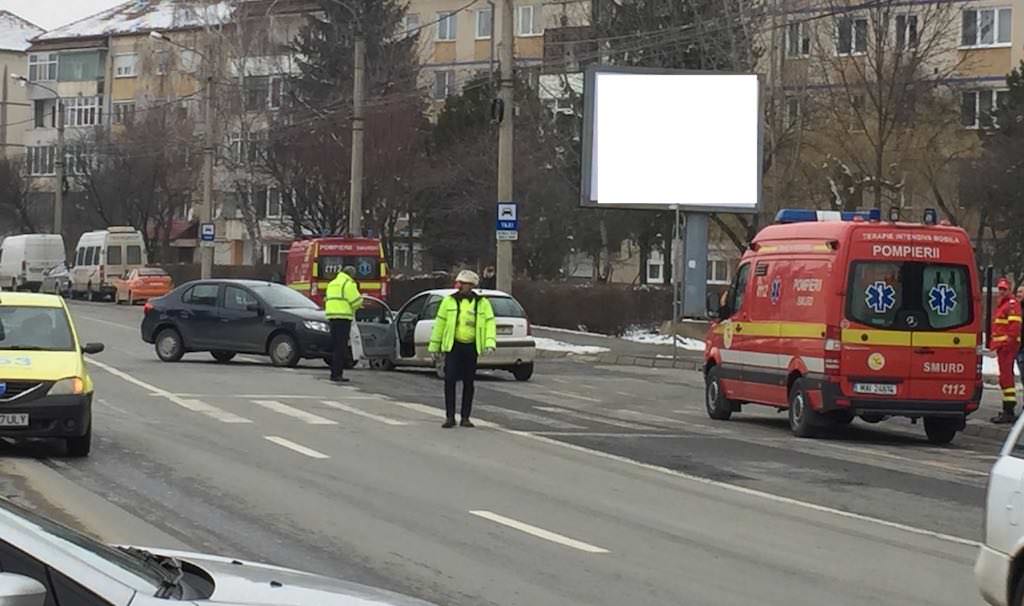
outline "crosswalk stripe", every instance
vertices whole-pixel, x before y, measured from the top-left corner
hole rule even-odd
[[[277,413],[297,419],[312,425],[337,425],[337,422],[287,405],[275,400],[252,400],[252,403],[261,406]]]
[[[614,419],[598,415],[590,414],[572,409],[562,408],[551,406],[536,406],[537,410],[565,415],[585,420],[628,429],[649,430],[650,427],[633,423],[626,421]]]
[[[301,445],[281,437],[275,436],[265,436],[265,439],[271,442],[283,447],[299,453],[311,458],[318,459],[329,459],[330,456],[310,448]]]
[[[490,405],[479,405],[474,407],[483,411],[505,416],[510,418],[542,425],[556,429],[568,430],[573,429],[584,429],[583,426],[541,415],[534,414],[512,409],[508,409]]]
[[[406,422],[368,412],[336,401],[326,400],[322,400],[321,404],[330,408],[347,412],[352,414],[370,419],[392,426],[404,426],[409,424]]]
[[[177,399],[176,403],[187,409],[210,417],[221,422],[231,424],[243,424],[252,423],[252,421],[228,411],[216,407],[197,399]]]

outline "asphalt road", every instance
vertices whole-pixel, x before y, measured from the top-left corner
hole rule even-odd
[[[97,390],[93,455],[87,460],[62,459],[60,446],[45,444],[0,448],[0,465],[9,472],[0,489],[112,540],[148,544],[170,543],[345,577],[450,605],[830,604],[980,604],[970,572],[980,534],[986,477],[999,443],[961,435],[951,448],[927,445],[921,428],[904,423],[856,424],[825,441],[792,438],[783,415],[750,407],[730,422],[713,422],[703,413],[701,377],[695,373],[657,369],[593,367],[569,360],[544,361],[529,384],[498,372],[477,382],[477,429],[442,430],[442,386],[430,373],[354,371],[348,388],[328,384],[323,364],[310,362],[298,369],[275,369],[257,357],[222,365],[199,353],[178,364],[162,364],[137,335],[141,309],[77,302],[72,308],[83,339],[108,345],[91,366]]]

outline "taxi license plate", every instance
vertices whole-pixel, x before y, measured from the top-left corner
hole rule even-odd
[[[508,336],[513,334],[513,326],[498,326],[496,332],[499,336],[500,335]]]
[[[0,414],[0,427],[25,427],[29,426],[29,414],[20,413],[18,414]]]
[[[897,385],[893,384],[855,383],[853,387],[854,392],[860,394],[883,395],[897,395]]]

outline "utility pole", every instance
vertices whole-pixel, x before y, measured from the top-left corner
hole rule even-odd
[[[360,24],[356,23],[357,31],[354,41],[354,66],[352,132],[352,144],[349,222],[349,234],[357,237],[362,235],[362,213],[365,117],[364,117],[366,65],[366,42]]]
[[[55,91],[57,112],[57,153],[55,161],[56,179],[55,203],[53,213],[53,234],[63,235],[63,218],[65,166],[65,114],[63,102],[59,95]]]
[[[213,77],[208,64],[204,87],[204,163],[203,186],[203,202],[199,210],[199,226],[212,222],[213,208],[214,155],[215,149],[214,139],[215,133],[213,111]],[[200,241],[200,259],[201,279],[211,279],[213,271],[214,251],[214,243]],[[209,60],[203,63],[209,64]]]
[[[514,7],[513,0],[501,0],[501,35],[499,44],[500,64],[499,103],[501,107],[498,142],[498,163],[497,190],[498,202],[513,202],[514,107]],[[512,241],[498,240],[496,254],[496,288],[511,294],[513,271],[513,258]]]

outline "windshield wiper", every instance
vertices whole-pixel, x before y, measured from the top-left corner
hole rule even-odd
[[[154,597],[165,599],[174,597],[175,592],[180,599],[182,592],[181,581],[184,575],[181,563],[177,558],[160,556],[146,550],[133,547],[118,547],[118,549],[150,565],[163,579]]]

